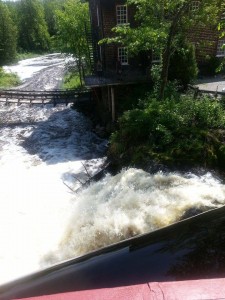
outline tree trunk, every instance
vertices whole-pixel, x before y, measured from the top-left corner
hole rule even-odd
[[[174,36],[173,36],[171,31],[170,31],[167,42],[165,50],[163,54],[163,61],[161,73],[160,91],[160,92],[159,96],[161,100],[164,100],[165,89],[167,84],[168,78],[168,73],[171,53],[171,49],[172,41]]]
[[[169,68],[172,45],[174,38],[176,34],[176,30],[179,23],[183,14],[189,7],[189,1],[186,1],[174,17],[171,24],[168,37],[167,40],[165,49],[163,55],[162,69],[161,74],[160,91],[159,96],[160,100],[164,100],[165,94],[165,89],[167,84],[168,78],[168,72]]]
[[[78,47],[78,53],[79,51],[78,58],[78,74],[79,72],[80,85],[83,86],[83,82],[82,69],[82,57],[80,49]]]

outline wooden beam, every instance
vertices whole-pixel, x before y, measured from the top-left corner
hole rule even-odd
[[[111,107],[112,109],[111,104],[111,93],[109,85],[107,88],[108,96],[107,94],[108,100],[108,109],[110,113],[111,111]]]
[[[111,87],[111,97],[112,111],[112,122],[115,122],[115,98],[114,87]]]

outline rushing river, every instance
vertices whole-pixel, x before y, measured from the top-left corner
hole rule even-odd
[[[150,174],[140,170],[131,168],[120,172],[115,176],[108,175],[98,182],[92,184],[84,190],[76,192],[80,185],[87,180],[89,175],[93,175],[100,170],[106,159],[105,154],[107,141],[99,138],[92,132],[91,123],[82,115],[69,107],[48,105],[44,106],[0,106],[0,236],[1,240],[0,251],[0,283],[6,282],[55,263],[87,252],[138,234],[153,230],[181,219],[186,213],[193,209],[210,209],[224,205],[225,201],[225,187],[223,183],[209,173],[199,176],[192,174],[181,175],[177,173],[164,173]],[[49,56],[21,62],[19,66],[12,66],[24,79],[23,86],[34,89],[38,76],[44,78],[37,89],[55,88],[62,77],[64,68],[64,59],[59,56]],[[55,70],[57,79],[54,84],[48,80],[50,70]],[[23,64],[28,68],[24,75]]]

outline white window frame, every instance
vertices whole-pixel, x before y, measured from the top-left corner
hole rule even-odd
[[[192,12],[196,12],[200,7],[200,1],[192,1],[190,4],[190,9]]]
[[[127,5],[116,5],[116,17],[117,25],[121,25],[128,24],[128,10]]]
[[[156,64],[161,63],[162,59],[161,60],[161,55],[160,54],[156,54],[153,49],[152,52],[152,63]]]
[[[225,57],[225,39],[222,39],[218,40],[217,48],[217,52],[216,56],[219,57]],[[223,44],[224,46],[222,49]]]
[[[120,61],[121,65],[129,65],[128,55],[128,51],[127,47],[118,47],[118,60]]]

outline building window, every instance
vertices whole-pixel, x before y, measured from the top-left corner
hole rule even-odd
[[[128,49],[125,47],[119,47],[118,50],[118,60],[120,61],[121,65],[128,65]]]
[[[217,55],[215,56],[220,57],[225,57],[225,39],[222,39],[218,41],[217,50]]]
[[[190,4],[190,10],[193,11],[197,11],[200,7],[200,1],[192,1]]]
[[[116,8],[116,13],[117,25],[127,24],[128,22],[128,16],[127,5],[117,5]]]
[[[161,63],[161,56],[158,52],[157,54],[153,49],[152,54],[152,63],[156,64]]]

